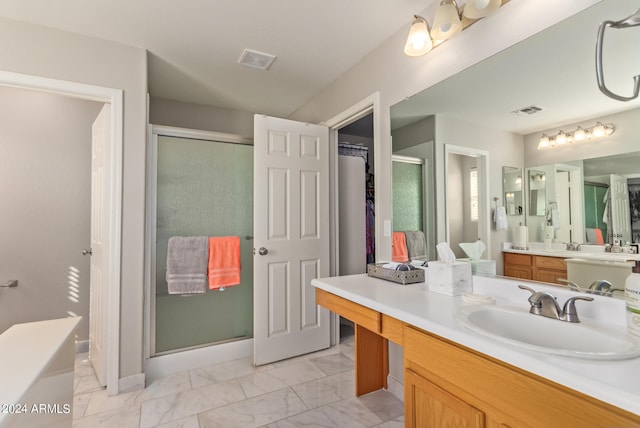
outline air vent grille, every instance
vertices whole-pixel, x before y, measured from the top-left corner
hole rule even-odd
[[[249,67],[257,69],[266,70],[271,66],[276,57],[273,55],[251,50],[245,49],[242,54],[238,60],[239,64]]]
[[[538,106],[532,105],[525,107],[512,111],[513,114],[520,115],[526,114],[527,115],[531,115],[537,113],[542,110],[542,108]]]

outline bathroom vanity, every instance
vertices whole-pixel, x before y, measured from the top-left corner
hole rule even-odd
[[[587,288],[591,282],[600,279],[610,280],[619,289],[624,289],[624,279],[631,273],[630,268],[623,265],[625,261],[633,259],[640,259],[640,255],[636,254],[612,253],[606,253],[602,251],[567,251],[559,248],[565,244],[554,244],[555,248],[551,250],[538,249],[537,243],[531,243],[531,250],[519,250],[508,248],[503,249],[504,276],[558,284],[566,284],[558,279],[569,280],[579,284],[581,288]],[[566,264],[568,259],[581,261],[582,266],[569,272]],[[574,275],[579,270],[583,271],[581,275]],[[594,265],[591,270],[589,264]],[[590,278],[590,272],[594,273]]]
[[[567,271],[564,257],[554,257],[532,254],[524,254],[504,252],[504,275],[510,277],[560,284],[559,278],[567,279]]]
[[[488,338],[465,328],[456,313],[463,305],[461,298],[429,292],[424,283],[404,286],[363,275],[354,275],[313,280],[319,304],[355,323],[356,396],[386,387],[388,368],[387,341],[395,342],[404,348],[404,379],[405,427],[439,427],[444,426],[477,427],[515,427],[519,426],[560,427],[640,426],[640,384],[629,381],[629,376],[640,371],[640,358],[620,360],[593,360],[555,355],[529,350]],[[528,293],[517,288],[523,281],[473,276],[474,292],[495,296],[498,305],[513,304],[528,308]],[[579,305],[582,318],[600,320],[608,317],[612,327],[624,333],[624,302],[596,295],[596,301]],[[553,292],[561,302],[575,293],[550,286],[528,283],[532,288]]]
[[[0,337],[0,427],[71,427],[74,383],[75,333],[81,317],[66,318],[12,325]]]

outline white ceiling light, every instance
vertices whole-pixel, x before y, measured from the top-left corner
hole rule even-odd
[[[463,16],[470,19],[478,19],[487,16],[492,13],[499,8],[502,4],[502,0],[468,0],[465,5],[463,12]]]
[[[455,1],[456,0],[442,0],[438,9],[431,32],[431,37],[435,40],[447,40],[462,31],[462,23],[461,25],[459,10]]]
[[[414,20],[411,26],[404,50],[404,53],[409,56],[418,56],[423,55],[432,49],[433,45],[432,41],[429,35],[428,25],[425,19],[417,15],[414,15]]]

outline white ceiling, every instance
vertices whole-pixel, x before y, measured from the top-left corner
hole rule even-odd
[[[598,90],[595,72],[595,44],[598,26],[604,20],[620,20],[640,9],[640,0],[605,0],[600,3],[466,70],[392,107],[392,128],[398,128],[434,114],[439,114],[523,135],[605,115],[640,107],[640,98],[630,102],[616,101],[605,96]],[[633,75],[640,75],[640,26],[622,30],[608,29],[605,34],[604,58],[605,82],[615,92],[628,96],[633,92]],[[541,106],[542,111],[533,115],[517,115],[510,112],[531,105]]]
[[[144,48],[149,51],[149,88],[151,96],[286,117],[335,80],[399,30],[407,31],[413,14],[419,13],[435,0],[216,0],[54,0],[0,0],[0,16],[12,19]],[[245,48],[276,55],[276,60],[267,72],[241,66],[237,62]]]

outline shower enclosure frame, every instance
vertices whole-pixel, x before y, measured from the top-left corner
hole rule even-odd
[[[148,127],[147,174],[146,186],[145,269],[145,306],[144,329],[145,337],[144,356],[145,360],[156,357],[155,328],[155,322],[156,298],[155,294],[156,268],[156,238],[157,216],[157,184],[158,140],[160,136],[184,138],[225,143],[253,145],[253,139],[238,135],[151,124]]]

